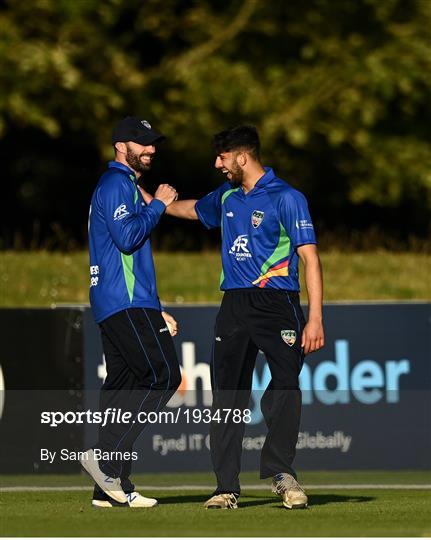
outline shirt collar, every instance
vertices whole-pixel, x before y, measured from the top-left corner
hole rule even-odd
[[[268,167],[264,167],[265,173],[256,183],[252,190],[250,190],[247,194],[243,194],[246,196],[259,189],[264,187],[275,178],[276,178],[276,176],[272,168]],[[242,193],[244,193],[242,189]]]
[[[110,168],[117,168],[125,172],[129,175],[129,177],[133,176],[133,180],[136,180],[136,176],[134,171],[129,167],[117,161],[109,161],[108,166]]]

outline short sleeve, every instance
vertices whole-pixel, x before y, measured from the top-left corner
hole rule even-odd
[[[301,245],[317,243],[314,228],[308,208],[307,201],[303,194],[295,190],[284,192],[280,200],[280,220],[290,238],[292,243],[295,248]]]
[[[209,229],[219,227],[221,226],[221,219],[222,197],[223,193],[230,187],[224,184],[219,188],[211,192],[196,202],[195,207],[196,212],[199,219],[203,224],[203,225]]]

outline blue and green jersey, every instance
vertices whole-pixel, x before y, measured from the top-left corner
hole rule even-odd
[[[90,283],[90,302],[96,322],[100,322],[116,312],[132,307],[146,307],[161,310],[156,287],[156,281],[154,265],[150,243],[150,234],[159,221],[166,207],[161,201],[154,199],[147,207],[136,185],[136,178],[133,170],[118,162],[111,161],[107,171],[102,175],[92,196],[89,219]]]
[[[265,168],[265,173],[250,192],[246,193],[240,188],[233,189],[228,182],[196,202],[195,208],[200,221],[208,228],[221,227],[222,235],[222,272],[220,288],[224,290],[255,287],[299,291],[298,260],[297,248],[302,245],[317,243],[305,196],[276,176],[272,168]]]

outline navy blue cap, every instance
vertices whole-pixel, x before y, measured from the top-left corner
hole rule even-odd
[[[129,141],[144,145],[150,145],[161,142],[165,139],[165,136],[153,129],[150,123],[146,120],[131,116],[127,116],[118,122],[114,128],[112,138],[112,143],[121,142],[129,142]]]

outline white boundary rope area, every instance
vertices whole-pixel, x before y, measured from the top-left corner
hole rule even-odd
[[[404,489],[405,490],[431,490],[431,484],[325,484],[309,484],[302,487],[307,490],[326,490],[330,489],[339,490],[371,490],[375,489],[386,490]],[[16,486],[0,487],[0,493],[5,492],[20,492],[24,491],[39,492],[64,491],[88,491],[93,489],[92,485],[87,486]],[[136,490],[153,491],[197,491],[199,490],[206,491],[214,489],[214,485],[190,485],[160,486],[146,485],[144,486],[136,486]],[[249,490],[264,490],[269,489],[269,486],[258,484],[246,484],[241,487],[242,492]]]

